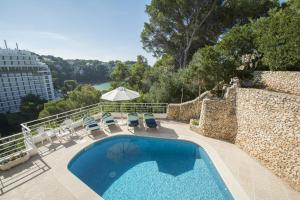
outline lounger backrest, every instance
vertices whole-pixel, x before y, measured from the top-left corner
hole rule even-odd
[[[151,113],[144,113],[144,118],[151,119],[149,118],[154,119],[155,119],[154,115]]]
[[[102,114],[102,118],[106,118],[111,116],[111,113],[106,113],[108,112]]]
[[[134,112],[130,112],[132,113],[128,113],[128,116],[138,116],[138,114]]]
[[[84,118],[83,121],[84,124],[96,123],[95,119],[92,117],[86,117],[88,118]]]

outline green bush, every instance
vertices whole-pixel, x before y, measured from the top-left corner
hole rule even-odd
[[[277,11],[273,10],[270,14],[270,17],[259,18],[253,25],[255,31],[256,37],[255,41],[259,51],[262,55],[262,60],[263,64],[269,66],[270,70],[300,70],[300,11],[300,0],[292,0],[288,1],[287,5],[284,9]]]
[[[192,125],[197,126],[199,125],[199,120],[192,120]]]

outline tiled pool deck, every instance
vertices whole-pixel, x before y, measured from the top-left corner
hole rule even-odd
[[[25,163],[5,172],[0,172],[0,200],[34,200],[47,199],[52,200],[96,199],[100,199],[98,195],[93,192],[78,179],[67,170],[67,165],[70,159],[82,148],[94,142],[107,136],[122,134],[133,134],[126,130],[126,126],[112,128],[112,133],[97,132],[87,136],[83,130],[77,130],[79,136],[71,138],[71,140],[61,143],[56,140],[52,144],[48,144],[39,148],[39,154],[33,157]],[[170,121],[161,121],[161,128],[157,131],[149,131],[147,132],[143,129],[137,129],[134,134],[138,135],[190,140],[204,147],[215,164],[224,180],[236,199],[293,200],[300,200],[300,193],[293,190],[285,183],[236,146],[232,144],[225,142],[204,137],[191,131],[188,124]]]

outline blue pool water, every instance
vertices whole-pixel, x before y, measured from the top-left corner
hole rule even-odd
[[[82,181],[98,194],[106,200],[190,200],[196,199],[215,200],[233,199],[230,193],[204,150],[196,144],[185,141],[163,139],[135,136],[116,136],[102,140],[91,145],[80,152],[72,159],[67,168]]]

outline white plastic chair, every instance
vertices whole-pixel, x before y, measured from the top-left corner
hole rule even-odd
[[[48,140],[51,144],[52,142],[52,141],[51,137],[54,133],[50,130],[45,131],[45,128],[43,127],[38,127],[37,130],[38,135],[41,136],[42,140],[41,142],[42,142],[43,145],[44,140]]]
[[[56,136],[59,140],[60,142],[62,138],[63,139],[65,138],[63,137],[69,136],[74,134],[75,132],[73,125],[74,121],[70,119],[66,119],[60,126],[59,130],[56,134]]]

